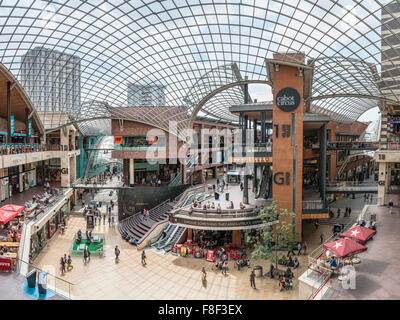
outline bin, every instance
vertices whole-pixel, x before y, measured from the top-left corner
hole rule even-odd
[[[256,277],[262,277],[263,273],[263,270],[261,266],[254,266],[253,269],[254,272]]]

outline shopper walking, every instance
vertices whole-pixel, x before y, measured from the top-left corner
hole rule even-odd
[[[65,273],[65,262],[63,257],[61,257],[60,266],[62,275],[63,274]]]
[[[252,288],[255,289],[256,289],[255,278],[255,274],[254,269],[252,272],[251,270],[250,279],[250,283]]]
[[[103,218],[103,225],[105,225],[106,215],[106,213],[104,213]]]
[[[206,281],[206,274],[207,276],[206,272],[205,267],[202,267],[202,280],[203,282]]]
[[[86,264],[88,257],[86,249],[86,247],[83,252],[83,258],[84,264]]]
[[[298,255],[300,256],[302,248],[302,246],[300,242],[298,242],[297,247],[298,251]]]
[[[143,266],[148,264],[146,262],[146,257],[145,250],[143,250],[141,256],[141,262]]]
[[[72,260],[70,255],[68,255],[67,264],[67,271],[71,271],[73,269]]]
[[[120,250],[116,244],[115,251],[115,261],[118,262],[119,260]]]
[[[320,240],[322,245],[324,238],[322,232],[320,235]]]

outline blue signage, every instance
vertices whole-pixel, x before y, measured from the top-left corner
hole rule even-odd
[[[28,137],[32,137],[32,121],[30,120],[28,120]]]
[[[11,131],[11,135],[15,134],[14,133],[14,117],[12,114],[10,120]]]

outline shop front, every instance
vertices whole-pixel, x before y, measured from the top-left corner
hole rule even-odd
[[[8,168],[9,182],[9,187],[10,197],[14,194],[18,193],[19,191],[19,185],[20,181],[19,176],[19,166],[13,166],[15,167],[10,167]]]
[[[45,246],[47,242],[48,234],[48,226],[46,223],[38,232],[34,233],[31,237],[31,243],[30,254],[32,258],[34,260]]]
[[[9,198],[10,194],[9,191],[9,179],[8,177],[4,177],[0,179],[0,201],[3,201]]]

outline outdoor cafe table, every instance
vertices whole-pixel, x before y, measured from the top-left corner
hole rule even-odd
[[[4,253],[3,255],[7,257],[7,258],[16,259],[17,257],[17,253]]]
[[[4,247],[2,246],[9,247],[19,247],[20,243],[18,242],[0,242],[0,247]]]

